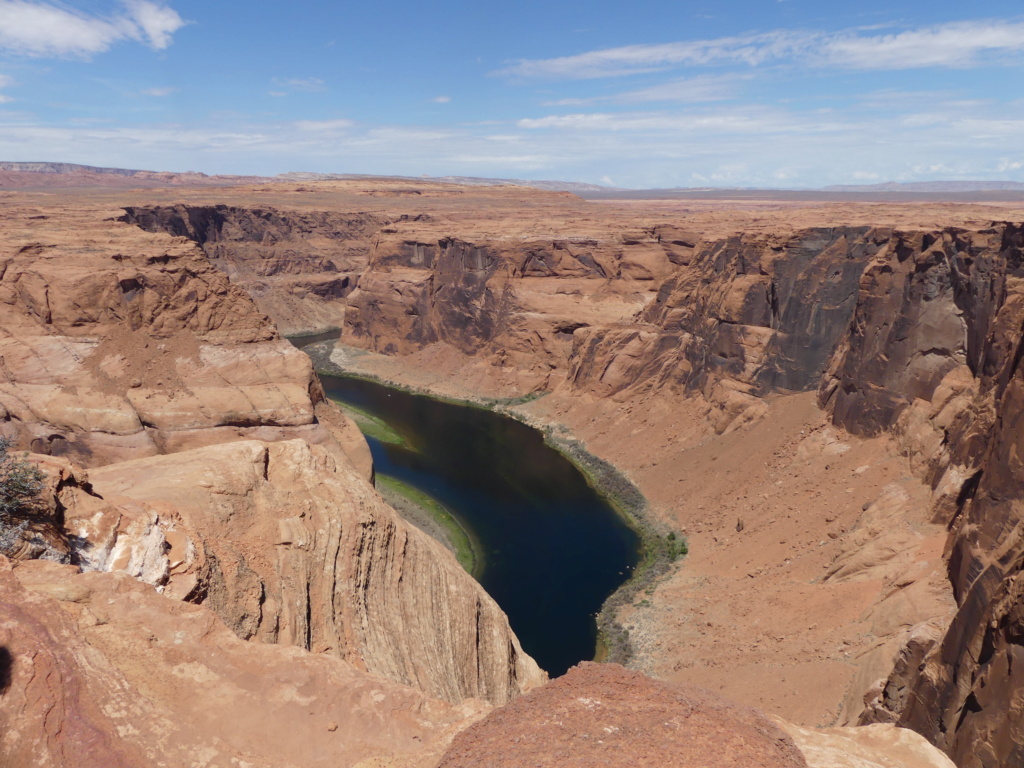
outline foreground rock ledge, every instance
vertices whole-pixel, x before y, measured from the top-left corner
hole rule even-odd
[[[747,768],[800,768],[807,765],[793,740],[757,710],[735,705],[705,691],[658,682],[617,665],[584,662],[564,676],[498,710],[458,736],[440,763],[441,768],[474,768],[499,765],[505,768],[593,768],[662,768],[666,766],[703,766]]]
[[[954,768],[953,763],[916,733],[888,725],[822,729],[799,728],[781,720],[774,722],[759,710],[739,705],[703,689],[661,682],[617,665],[583,662],[562,677],[502,707],[457,735],[437,768],[549,768],[765,768]]]

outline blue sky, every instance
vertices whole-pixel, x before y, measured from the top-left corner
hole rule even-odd
[[[974,5],[944,0],[834,0],[761,0],[586,2],[520,0],[516,3],[379,1],[375,3],[164,0],[0,0],[0,159],[60,161],[145,169],[269,175],[290,171],[487,176],[581,181],[629,187],[718,186],[812,187],[830,184],[945,179],[1024,179],[1024,6],[999,0]]]

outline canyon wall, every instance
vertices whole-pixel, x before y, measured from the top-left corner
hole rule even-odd
[[[191,206],[181,204],[148,208],[128,206],[121,220],[151,232],[162,232],[185,238],[201,246],[214,265],[228,274],[232,282],[246,291],[259,309],[273,318],[281,332],[290,335],[333,327],[340,328],[344,317],[344,299],[355,287],[366,264],[371,237],[390,220],[379,213],[291,212],[283,214],[272,208],[246,208],[225,205]]]
[[[950,231],[910,237],[865,273],[851,333],[839,349],[821,386],[820,397],[837,423],[854,432],[887,430],[897,433],[935,490],[934,515],[951,529],[947,545],[949,575],[959,609],[944,636],[907,654],[881,693],[873,718],[889,718],[918,730],[951,754],[959,765],[990,766],[1017,764],[1024,758],[1024,740],[1020,736],[1022,682],[1017,671],[1024,658],[1024,628],[1020,606],[1021,571],[1024,566],[1022,530],[1022,471],[1019,454],[1022,385],[1020,362],[1024,324],[1024,297],[1021,293],[1024,237],[1018,225],[999,225],[977,232]]]
[[[173,679],[202,680],[224,692],[243,686],[262,662],[244,648],[271,644],[292,650],[265,654],[267,664],[281,673],[266,682],[273,697],[308,702],[325,693],[319,683],[274,689],[292,671],[307,681],[319,665],[329,680],[356,687],[333,695],[338,723],[351,700],[361,702],[367,722],[337,725],[354,755],[377,749],[358,732],[381,720],[407,748],[427,730],[457,722],[451,705],[470,699],[502,704],[546,678],[522,651],[502,611],[444,548],[400,519],[372,489],[370,452],[354,424],[325,399],[308,358],[280,337],[272,322],[189,240],[144,232],[97,206],[8,206],[0,242],[0,431],[47,472],[48,502],[6,554],[19,558],[45,557],[73,564],[46,573],[46,594],[68,595],[58,607],[33,603],[35,636],[18,636],[20,592],[7,576],[5,633],[12,633],[3,662],[13,669],[2,717],[30,729],[20,742],[6,725],[8,755],[24,756],[38,747],[52,765],[66,765],[73,756],[54,757],[60,738],[96,747],[96,760],[117,753],[108,734],[140,728],[124,749],[123,764],[148,765],[167,735],[185,751],[219,743],[233,727],[230,713],[217,713],[213,697],[202,705],[210,719],[201,738],[168,723],[190,706]],[[188,616],[195,617],[196,643],[158,663],[165,690],[155,713],[121,705],[131,689],[147,691],[145,676],[98,695],[82,694],[112,664],[128,674],[110,637],[129,619],[97,619],[105,638],[74,639],[100,609],[86,595],[118,591],[126,608],[146,602],[147,625],[163,622],[144,645]],[[31,665],[49,658],[61,679],[37,697]],[[206,642],[235,658],[214,674],[202,671]],[[69,725],[49,727],[35,705],[55,697]],[[216,766],[245,757],[244,745],[236,738]],[[405,724],[388,706],[428,713]],[[35,578],[32,562],[14,564],[15,579]],[[265,756],[280,753],[268,747],[260,765],[284,765]],[[298,660],[310,651],[327,662]],[[157,716],[152,729],[135,718]],[[123,663],[144,664],[138,653]]]

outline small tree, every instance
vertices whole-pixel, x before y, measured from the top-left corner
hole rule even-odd
[[[8,554],[29,526],[29,519],[38,509],[39,497],[44,487],[44,476],[39,468],[11,453],[11,439],[0,436],[0,553]]]

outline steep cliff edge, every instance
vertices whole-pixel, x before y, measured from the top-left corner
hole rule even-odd
[[[915,237],[873,263],[865,273],[851,334],[836,355],[819,395],[837,423],[857,432],[892,431],[913,454],[934,491],[934,516],[951,529],[947,545],[949,575],[959,610],[944,635],[910,651],[879,694],[871,719],[891,719],[920,731],[947,750],[963,767],[1017,764],[1024,758],[1024,743],[1019,728],[1023,714],[1016,704],[1024,687],[1016,670],[1024,657],[1020,586],[1024,564],[1022,473],[1018,456],[1024,385],[1019,365],[1024,331],[1024,252],[1024,237],[1018,225],[1001,224],[978,232],[951,231]]]
[[[259,309],[272,318],[283,333],[293,334],[341,327],[344,316],[344,298],[354,289],[365,266],[372,236],[390,220],[383,215],[364,212],[344,213],[325,211],[283,213],[271,207],[249,208],[225,205],[180,205],[126,208],[121,220],[153,233],[166,233],[186,238],[202,247],[214,265],[228,274],[232,282],[245,290]]]
[[[231,633],[208,608],[167,598],[125,573],[78,573],[77,568],[35,560],[12,565],[0,556],[0,662],[5,687],[0,702],[0,758],[4,765],[52,768],[145,768],[170,765],[192,768],[320,768],[376,764],[401,765],[425,748],[442,750],[454,731],[489,708],[479,700],[457,705],[434,699],[415,689],[373,676],[331,655],[306,653],[290,647],[244,642]]]
[[[1000,703],[1015,687],[1019,553],[1015,430],[1021,329],[1019,227],[990,223],[1000,214],[961,207],[839,208],[809,214],[766,206],[703,212],[681,204],[674,211],[592,210],[559,219],[537,208],[512,223],[469,226],[465,220],[395,220],[366,235],[366,265],[343,302],[346,344],[401,357],[399,363],[375,362],[379,373],[410,383],[508,396],[543,390],[553,393],[523,409],[539,420],[566,422],[600,454],[631,471],[666,522],[685,527],[695,544],[690,585],[681,575],[657,591],[666,604],[702,598],[733,606],[732,617],[752,611],[730,642],[717,643],[703,670],[679,669],[672,657],[710,643],[703,625],[722,617],[677,605],[651,624],[637,608],[637,642],[658,674],[695,674],[709,683],[742,686],[724,667],[741,654],[793,661],[813,655],[818,670],[793,686],[764,683],[766,700],[776,688],[799,710],[799,697],[814,698],[823,663],[839,700],[833,715],[909,723],[968,765],[1019,759],[1019,712]],[[754,625],[754,604],[776,601],[771,629]],[[787,626],[809,612],[824,619],[810,627]],[[805,401],[817,389],[824,417]],[[477,215],[499,217],[487,202]],[[844,606],[828,617],[830,599]]]
[[[123,573],[168,595],[210,609],[237,637],[337,657],[351,670],[415,687],[420,699],[457,702],[474,697],[501,704],[544,679],[544,674],[522,653],[503,613],[444,549],[404,523],[367,484],[372,472],[368,449],[356,427],[325,399],[308,358],[279,337],[273,325],[193,242],[146,232],[115,219],[106,208],[83,204],[46,207],[8,206],[0,246],[0,429],[20,447],[51,455],[40,460],[54,474],[52,519],[46,522],[55,546],[90,573]],[[231,723],[223,718],[210,724],[212,739]]]
[[[325,450],[300,440],[270,443],[243,441],[115,464],[89,472],[92,491],[116,506],[101,512],[84,498],[65,514],[77,537],[99,543],[124,514],[115,507],[142,508],[158,520],[164,536],[172,542],[165,577],[158,582],[166,594],[210,606],[240,638],[284,644],[341,657],[359,669],[412,686],[436,698],[456,702],[472,697],[500,705],[545,679],[532,660],[524,654],[499,607],[437,542],[401,520],[351,466]],[[83,552],[82,559],[95,560],[95,546]],[[131,546],[144,547],[148,537],[137,536]]]

